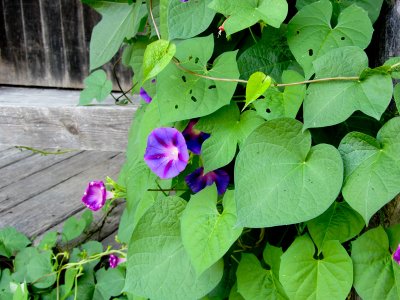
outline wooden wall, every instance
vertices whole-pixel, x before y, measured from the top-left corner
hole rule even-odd
[[[84,78],[88,75],[89,67],[89,43],[93,26],[101,19],[100,15],[86,5],[82,5],[79,0],[0,0],[0,84],[34,86],[73,88],[82,88]],[[118,65],[118,75],[126,89],[130,86],[128,69]],[[106,68],[110,79],[113,77],[111,70],[112,66],[110,62]]]

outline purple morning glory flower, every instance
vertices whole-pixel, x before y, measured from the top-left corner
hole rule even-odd
[[[150,103],[152,101],[152,97],[150,97],[150,95],[146,92],[144,88],[141,87],[140,90],[139,94],[142,99],[147,103]]]
[[[400,243],[397,249],[393,254],[393,258],[395,262],[396,261],[400,266]]]
[[[82,197],[82,201],[87,207],[93,211],[96,211],[103,207],[107,199],[111,199],[114,196],[112,192],[108,192],[103,181],[91,181],[88,185],[85,192],[84,191],[84,196]]]
[[[109,257],[109,267],[111,268],[115,268],[121,263],[125,262],[126,260],[126,258],[119,258],[118,256],[111,254]]]
[[[184,3],[190,1],[188,0],[179,0]]]
[[[172,178],[176,176],[185,169],[188,162],[189,156],[185,140],[181,132],[174,128],[157,128],[152,131],[148,137],[146,151],[144,157],[145,162],[153,172],[161,178],[164,179]]]
[[[216,183],[218,194],[223,194],[226,190],[228,186],[229,182],[229,176],[227,172],[221,169],[214,170],[204,175],[203,172],[203,167],[200,167],[190,174],[186,176],[185,180],[187,184],[194,193],[196,193],[203,189],[207,186],[211,185],[214,183]]]
[[[189,150],[193,152],[194,154],[199,155],[201,154],[201,148],[202,144],[206,139],[210,137],[210,134],[202,132],[199,130],[193,128],[194,126],[197,122],[197,120],[191,120],[188,124],[187,126],[182,133],[186,141],[187,146]]]

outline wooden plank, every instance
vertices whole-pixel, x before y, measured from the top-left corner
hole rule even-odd
[[[114,152],[98,152],[92,151],[90,152],[84,152],[57,163],[48,168],[36,173],[32,176],[27,177],[19,181],[0,189],[0,213],[9,209],[31,198],[39,195],[45,192],[49,189],[54,188],[70,178],[88,170],[93,167],[94,164],[103,164],[116,155],[118,154]],[[102,177],[97,177],[89,180],[102,179]]]
[[[8,166],[18,162],[24,159],[33,155],[34,154],[30,151],[22,151],[14,147],[13,147],[2,152],[1,156],[0,157],[0,169]]]
[[[23,160],[18,161],[1,169],[1,173],[4,174],[0,182],[0,189],[8,185],[19,181],[49,167],[70,157],[74,156],[78,154],[78,152],[70,152],[64,154],[52,155],[44,156],[39,154],[35,154]]]
[[[52,224],[58,224],[65,220],[70,216],[81,210],[83,206],[81,202],[81,197],[88,181],[98,178],[103,178],[107,175],[116,177],[124,160],[124,154],[120,154],[98,165],[70,178],[62,183],[20,204],[15,206],[8,210],[0,214],[0,228],[6,226],[13,226],[18,230],[30,237],[36,236],[46,231],[54,225]]]
[[[115,237],[117,236],[118,232],[118,230],[115,231],[110,234],[110,235],[105,238],[101,240],[100,240],[104,247],[107,248],[109,246],[110,246],[114,249],[117,249],[121,247],[121,245],[115,241]]]
[[[125,151],[127,143],[128,131],[134,114],[139,104],[138,96],[133,97],[134,105],[120,106],[112,104],[114,100],[110,98],[101,105],[85,106],[77,106],[79,91],[72,91],[49,89],[35,89],[0,87],[0,144],[28,146],[38,148],[61,148],[85,150]]]

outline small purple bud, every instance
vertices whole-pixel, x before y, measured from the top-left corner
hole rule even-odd
[[[153,100],[152,99],[145,90],[141,87],[140,90],[139,94],[142,99],[147,103],[149,103]]]
[[[151,83],[155,83],[156,81],[156,79],[152,79],[151,82]]]
[[[82,198],[82,202],[90,209],[93,211],[96,211],[103,207],[107,199],[111,199],[115,195],[111,192],[106,191],[105,185],[103,181],[91,181],[88,185],[84,194]]]
[[[174,128],[157,128],[152,131],[148,137],[146,151],[144,157],[145,162],[153,172],[161,178],[164,179],[172,178],[176,176],[185,169],[189,159],[189,156],[185,140],[181,132]]]
[[[395,262],[396,261],[400,266],[400,243],[398,247],[396,250],[393,254],[393,258]]]
[[[189,1],[190,0],[179,0],[184,3],[185,3]]]
[[[205,188],[205,187],[216,183],[218,194],[223,194],[226,190],[228,186],[229,182],[229,176],[227,172],[221,169],[214,170],[204,175],[203,172],[203,167],[200,167],[190,174],[186,176],[185,180],[187,184],[194,193],[198,192]]]
[[[109,257],[109,267],[111,268],[115,268],[121,263],[125,262],[126,260],[126,258],[120,258],[115,255],[111,254]]]
[[[189,150],[193,152],[194,154],[199,155],[201,154],[201,148],[202,144],[206,139],[210,137],[210,134],[202,132],[201,131],[194,128],[194,126],[197,122],[199,120],[191,120],[188,124],[187,126],[182,133],[186,141],[187,146]]]

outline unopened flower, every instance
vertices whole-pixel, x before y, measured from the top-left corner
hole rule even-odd
[[[186,141],[187,147],[192,152],[197,155],[201,155],[201,148],[202,144],[206,139],[210,137],[210,134],[202,132],[201,131],[194,128],[193,129],[194,126],[197,122],[197,120],[191,120],[188,124],[187,126],[182,133]]]
[[[190,1],[188,0],[179,0],[184,3]]]
[[[93,211],[96,211],[103,207],[107,199],[110,199],[114,197],[113,193],[106,190],[106,189],[105,185],[103,181],[91,181],[88,185],[84,194],[82,198],[82,202],[90,209]]]
[[[176,176],[185,169],[188,162],[189,156],[185,140],[181,132],[174,128],[157,128],[152,131],[148,137],[146,151],[144,157],[145,162],[153,172],[161,178],[164,179],[172,178]]]
[[[121,263],[125,262],[126,260],[126,258],[119,258],[118,256],[111,254],[109,257],[109,267],[111,268],[115,268]]]
[[[146,92],[144,88],[141,87],[140,90],[139,94],[142,99],[147,103],[150,103],[152,101],[152,97],[150,97],[150,95]]]
[[[202,166],[190,174],[186,176],[185,180],[187,184],[194,193],[196,193],[203,189],[207,186],[211,185],[215,182],[219,195],[223,194],[226,190],[228,186],[229,182],[229,176],[227,172],[221,169],[214,170],[204,175],[203,172],[204,170]]]
[[[395,262],[396,261],[400,266],[400,243],[398,247],[396,250],[393,254],[393,258]]]

